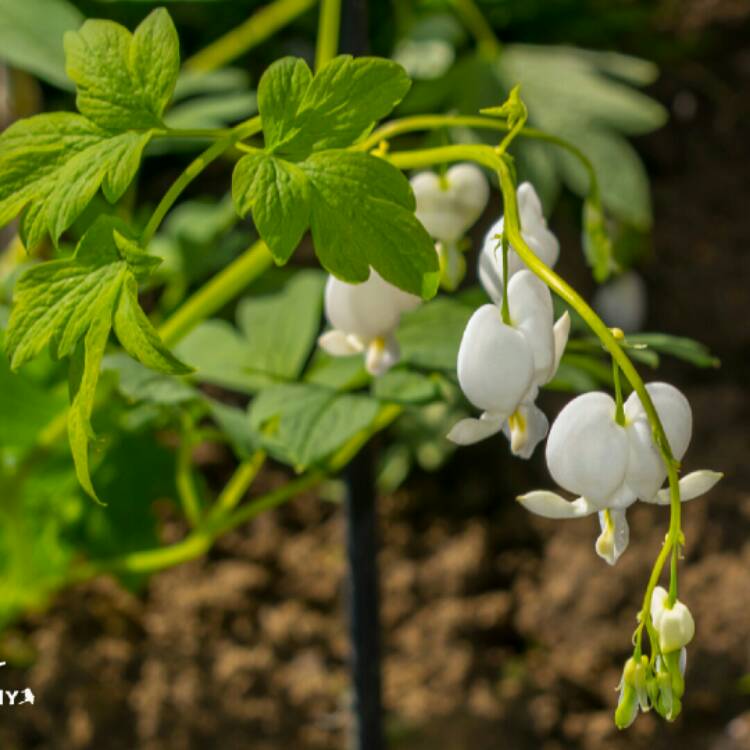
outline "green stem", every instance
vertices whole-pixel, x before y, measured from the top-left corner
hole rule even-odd
[[[206,129],[172,129],[168,128],[156,134],[160,137],[173,138],[198,139],[209,139],[213,140],[226,137],[231,134],[232,130],[228,128]]]
[[[217,69],[236,59],[271,36],[313,6],[318,0],[278,0],[258,10],[248,20],[185,61],[184,70],[192,72],[209,72]]]
[[[259,450],[247,459],[241,462],[223,489],[211,511],[211,519],[225,515],[235,508],[240,502],[265,462],[266,452]]]
[[[176,467],[176,487],[185,516],[192,527],[198,526],[201,518],[201,502],[192,469],[192,454],[193,442],[190,423],[185,419],[181,441],[177,452]]]
[[[171,346],[180,340],[197,325],[219,310],[236,296],[248,285],[272,265],[273,259],[265,243],[259,240],[234,261],[213,277],[182,304],[178,310],[160,327],[159,332],[166,345]]]
[[[624,406],[622,388],[620,377],[620,370],[616,361],[612,358],[612,374],[615,391],[616,410],[615,415],[615,420],[618,425],[625,426],[626,421],[624,411]]]
[[[490,25],[479,8],[473,0],[453,0],[453,5],[459,17],[477,42],[481,53],[488,58],[496,58],[501,51],[502,46]]]
[[[341,18],[341,0],[321,0],[315,60],[315,69],[318,70],[337,55],[338,49]]]
[[[141,241],[144,247],[148,245],[166,215],[182,193],[188,186],[205,168],[233,146],[239,141],[260,132],[261,128],[260,116],[256,116],[250,120],[232,129],[229,134],[214,143],[193,161],[188,166],[171,186],[154,211],[142,235]]]
[[[509,326],[512,324],[509,310],[508,291],[508,267],[509,243],[506,235],[503,232],[502,241],[502,262],[503,284],[503,296],[501,306],[501,314],[503,322]]]
[[[367,138],[354,147],[358,150],[370,150],[377,147],[382,141],[408,133],[451,127],[464,127],[494,130],[507,133],[510,129],[506,122],[494,118],[468,115],[418,115],[391,121],[377,129]],[[561,148],[571,154],[582,164],[588,175],[590,186],[590,198],[598,202],[600,193],[596,171],[587,156],[574,145],[558,137],[534,128],[524,127],[517,132],[518,137],[542,141]]]

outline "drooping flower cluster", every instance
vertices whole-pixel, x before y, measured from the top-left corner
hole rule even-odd
[[[602,532],[596,542],[597,554],[613,565],[627,547],[630,535],[625,510],[637,500],[664,505],[669,504],[669,491],[661,489],[668,474],[653,438],[651,425],[638,395],[634,392],[624,403],[624,424],[617,423],[615,401],[606,393],[592,392],[574,398],[560,413],[551,428],[546,450],[547,464],[551,475],[561,487],[580,496],[572,502],[553,492],[539,491],[528,493],[518,499],[531,512],[554,519],[576,518],[598,513]],[[675,458],[679,461],[686,452],[692,433],[692,414],[688,401],[680,391],[667,383],[650,383],[646,387],[663,425]],[[679,484],[682,501],[690,500],[708,491],[721,478],[721,474],[709,471],[696,471],[682,478]]]
[[[482,171],[474,165],[461,163],[454,166],[441,175],[428,171],[418,173],[410,180],[416,201],[416,215],[427,231],[436,241],[436,250],[440,259],[442,284],[449,291],[455,290],[465,274],[466,264],[461,248],[461,241],[469,229],[481,216],[489,199],[489,185]]]
[[[349,284],[332,276],[328,279],[325,292],[325,314],[333,329],[319,336],[318,342],[322,349],[333,356],[348,356],[364,352],[366,368],[373,376],[381,375],[399,361],[399,349],[395,334],[402,314],[416,308],[420,303],[420,299],[399,289],[383,278],[372,268],[368,280],[360,284]]]

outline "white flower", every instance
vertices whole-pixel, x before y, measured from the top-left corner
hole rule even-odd
[[[416,200],[416,216],[433,238],[448,244],[457,242],[480,217],[489,199],[489,186],[483,172],[475,165],[467,163],[454,165],[443,176],[427,171],[416,174],[410,181]]]
[[[593,392],[575,398],[561,411],[551,429],[546,450],[547,463],[551,475],[561,487],[579,496],[575,501],[569,502],[554,492],[542,491],[529,493],[517,499],[530,511],[549,518],[575,518],[598,513],[602,531],[596,543],[597,554],[613,565],[628,545],[629,529],[624,511],[637,500],[663,505],[669,504],[669,489],[661,490],[667,475],[661,456],[654,442],[650,425],[640,400],[635,392],[624,402],[625,426],[619,425],[615,419],[616,405],[608,394]],[[675,458],[679,461],[686,452],[692,433],[692,414],[686,398],[673,386],[663,383],[651,383],[646,386],[661,420]],[[682,501],[686,501],[704,494],[718,482],[722,474],[710,471],[696,471],[682,478],[679,483]]]
[[[471,317],[464,332],[459,350],[457,367],[459,383],[468,400],[483,412],[479,419],[468,418],[456,423],[447,438],[461,445],[471,444],[503,430],[510,440],[513,453],[525,458],[529,457],[538,443],[547,433],[548,421],[534,403],[539,388],[554,376],[567,340],[569,329],[569,318],[566,313],[553,327],[553,311],[550,293],[545,284],[527,270],[516,275],[508,284],[508,298],[511,326],[503,323],[500,306],[489,303],[479,308]]]
[[[653,592],[650,609],[652,621],[659,636],[659,643],[661,651],[665,654],[682,649],[692,640],[695,632],[695,626],[693,618],[687,606],[677,599],[671,608],[668,605],[669,594],[663,587],[657,586]],[[684,673],[684,667],[680,670]]]
[[[517,188],[517,197],[522,236],[537,257],[550,267],[554,266],[559,256],[559,242],[553,233],[548,229],[546,220],[543,214],[541,202],[533,186],[525,181]],[[500,302],[503,294],[502,246],[499,238],[504,232],[504,217],[502,217],[488,230],[480,255],[478,273],[481,282],[490,297],[496,302]],[[509,279],[525,266],[511,245],[508,254],[508,267]]]
[[[367,371],[374,375],[380,375],[399,361],[399,349],[394,335],[402,314],[417,307],[421,299],[397,288],[384,279],[372,268],[368,280],[360,284],[350,284],[339,280],[332,276],[328,280],[325,292],[325,314],[333,329],[321,335],[317,342],[325,351],[334,356],[345,356],[365,352]]]

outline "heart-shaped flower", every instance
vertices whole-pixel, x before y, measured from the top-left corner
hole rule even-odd
[[[459,349],[457,371],[460,385],[468,400],[483,412],[479,419],[468,418],[456,423],[447,438],[459,444],[471,444],[503,430],[510,440],[513,453],[525,458],[529,457],[538,443],[547,433],[548,421],[534,403],[539,388],[554,376],[567,340],[569,329],[569,319],[566,313],[553,327],[553,311],[550,293],[546,285],[529,271],[523,271],[510,280],[508,287],[508,299],[511,324],[503,323],[500,306],[486,303],[473,314],[465,329]]]
[[[489,199],[489,185],[482,171],[473,164],[463,163],[451,167],[442,175],[427,171],[416,174],[410,181],[416,200],[416,216],[433,238],[450,245],[460,240],[481,215]]]
[[[553,492],[543,491],[531,492],[518,499],[530,511],[549,518],[575,518],[598,513],[602,531],[596,543],[597,554],[613,565],[628,545],[630,532],[624,511],[636,500],[664,505],[669,504],[669,490],[660,490],[668,474],[654,440],[650,424],[638,395],[634,391],[624,404],[625,425],[617,424],[615,401],[606,393],[592,392],[573,399],[559,414],[550,431],[545,454],[550,474],[561,487],[579,496],[577,500],[570,502]],[[678,461],[684,456],[690,441],[692,429],[692,415],[688,401],[680,391],[667,383],[651,383],[646,386],[663,425],[674,456]],[[686,501],[704,494],[718,482],[722,475],[711,471],[696,471],[682,478],[679,483],[682,501]]]
[[[543,212],[541,202],[533,186],[525,181],[517,188],[517,198],[522,236],[537,257],[550,267],[554,266],[559,256],[559,242],[548,228]],[[478,272],[481,283],[490,297],[498,304],[503,298],[503,272],[501,240],[504,230],[504,217],[501,217],[487,232],[480,255]],[[511,245],[508,254],[508,266],[509,280],[525,266]]]
[[[402,314],[417,307],[421,299],[397,288],[384,279],[372,268],[368,280],[360,284],[349,284],[330,275],[325,289],[325,314],[333,329],[321,335],[317,342],[325,351],[334,356],[347,356],[364,352],[366,359],[366,368],[372,375],[380,375],[396,364],[399,358],[399,349],[394,335]]]

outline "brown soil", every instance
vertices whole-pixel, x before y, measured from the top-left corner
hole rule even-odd
[[[697,104],[697,114],[686,122],[676,117],[668,128],[640,144],[654,176],[657,262],[647,268],[653,328],[702,338],[725,362],[722,371],[705,373],[670,364],[663,375],[684,388],[694,407],[696,430],[686,467],[722,469],[727,477],[709,497],[685,506],[687,557],[681,579],[681,593],[695,615],[698,636],[690,647],[684,715],[671,726],[648,714],[623,734],[612,725],[616,686],[645,581],[667,526],[664,510],[643,506],[631,512],[631,547],[613,570],[594,555],[595,520],[555,523],[531,517],[511,502],[516,492],[548,482],[539,456],[529,464],[509,460],[497,440],[463,452],[440,474],[414,476],[403,491],[381,500],[385,698],[393,747],[414,750],[487,750],[491,748],[739,750],[750,747],[750,699],[740,691],[739,679],[750,671],[750,467],[748,378],[750,261],[748,95],[750,49],[742,48],[710,73],[694,64],[671,72],[656,91],[669,106],[687,92]],[[3,712],[0,739],[3,748],[143,750],[220,747],[265,750],[343,747],[348,725],[347,643],[343,606],[343,533],[340,509],[310,493],[223,540],[208,558],[153,577],[142,595],[132,595],[105,579],[64,593],[49,612],[28,618],[4,638],[36,655],[28,669],[2,671],[2,686],[29,684],[36,692],[36,706]],[[563,402],[553,396],[546,404],[551,413]]]

